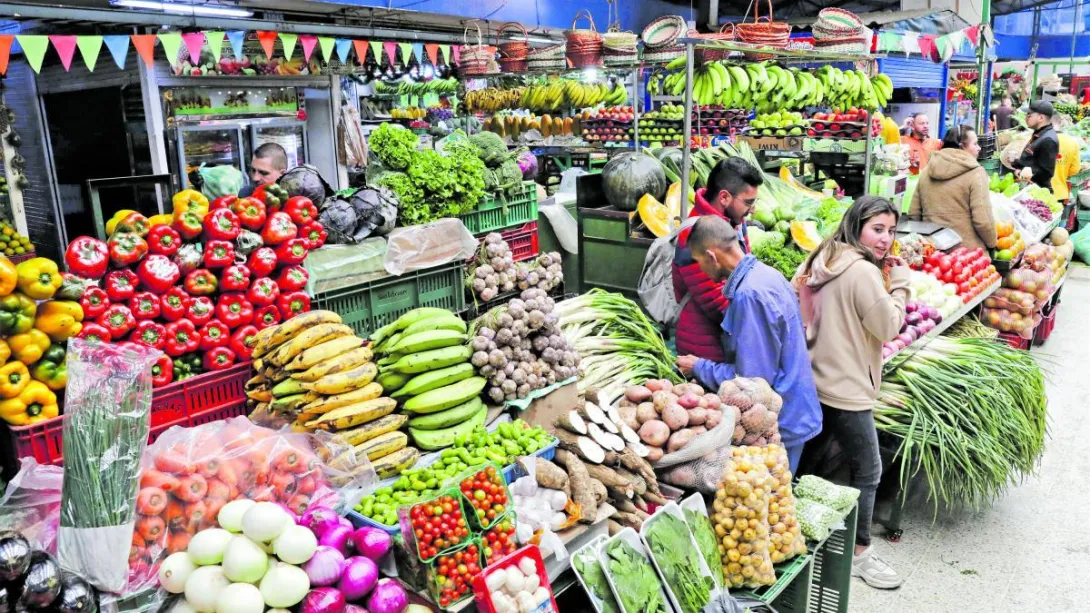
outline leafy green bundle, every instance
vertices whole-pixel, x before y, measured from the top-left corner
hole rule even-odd
[[[669,513],[659,513],[651,522],[645,533],[651,552],[683,613],[699,613],[710,602],[713,579],[701,573],[699,552],[688,546],[690,535],[689,528],[683,520]]]
[[[712,526],[710,518],[696,510],[685,508],[684,513],[690,530],[704,559],[712,574],[717,586],[722,587],[724,582],[722,570],[722,560],[719,550],[719,543]]]
[[[618,539],[607,545],[606,552],[609,557],[608,568],[613,583],[617,589],[624,610],[628,613],[666,613],[669,609],[664,601],[661,585],[650,562],[625,541]]]
[[[582,551],[573,558],[573,567],[588,588],[600,601],[600,608],[603,613],[619,613],[620,610],[609,586],[603,570],[590,548]]]

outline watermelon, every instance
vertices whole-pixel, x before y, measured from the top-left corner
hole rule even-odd
[[[668,185],[667,179],[661,164],[653,156],[639,152],[627,152],[616,156],[608,162],[602,171],[603,190],[609,204],[620,210],[627,211],[636,210],[640,199],[647,193],[660,202],[664,199]]]

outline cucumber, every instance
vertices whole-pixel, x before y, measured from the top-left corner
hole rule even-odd
[[[478,426],[484,423],[487,413],[487,409],[483,404],[476,413],[462,423],[447,428],[436,430],[422,430],[410,427],[409,432],[415,444],[422,450],[429,451],[451,446],[458,436],[471,433]]]
[[[434,413],[417,416],[407,422],[410,429],[425,430],[437,430],[447,428],[458,424],[474,416],[485,405],[478,395],[460,405]]]

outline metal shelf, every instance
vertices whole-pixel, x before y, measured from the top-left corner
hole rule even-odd
[[[1001,287],[1002,278],[992,284],[957,311],[946,318],[927,334],[921,337],[904,349],[886,359],[882,364],[889,365],[889,369],[895,369],[918,350],[924,347],[962,318],[971,312]],[[894,364],[890,364],[896,360]]]

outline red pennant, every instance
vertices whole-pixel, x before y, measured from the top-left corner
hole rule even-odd
[[[6,74],[10,56],[10,51],[14,37],[13,35],[0,35],[0,74]]]
[[[438,66],[438,44],[433,43],[425,44],[425,49],[427,54],[433,66]]]
[[[190,55],[191,62],[195,66],[199,66],[201,51],[205,42],[205,36],[203,32],[188,32],[181,35],[183,40]]]
[[[131,41],[134,47],[148,68],[152,68],[154,61],[154,48],[157,41],[157,36],[153,34],[145,34],[143,35],[130,35]]]
[[[313,51],[318,41],[316,36],[312,35],[300,35],[299,40],[303,50],[305,62],[309,62]]]
[[[918,40],[921,54],[925,57],[934,59],[934,54],[936,50],[934,45],[935,35],[921,35]]]
[[[271,59],[274,51],[274,47],[278,34],[276,31],[258,31],[257,36],[261,45],[265,52],[268,59]]]
[[[57,52],[67,73],[70,68],[77,42],[75,35],[50,35],[49,38]]]
[[[363,40],[353,40],[353,44],[360,66],[364,65],[366,60],[368,49],[368,42]],[[376,58],[376,62],[381,63],[381,58]]]
[[[396,66],[397,42],[384,42],[383,44],[386,54],[389,59],[391,66]]]
[[[980,25],[974,25],[964,30],[967,37],[972,43],[974,46],[979,44],[978,36],[979,38]]]

